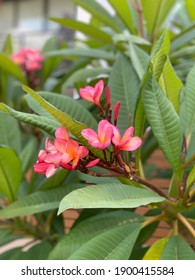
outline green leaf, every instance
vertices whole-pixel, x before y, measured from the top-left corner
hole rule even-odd
[[[36,139],[33,137],[32,137],[25,146],[22,150],[20,154],[19,155],[20,161],[21,159],[22,169],[22,173],[25,174],[29,169],[32,165],[35,160],[36,153],[35,155],[36,147]]]
[[[62,213],[65,210],[71,208],[77,209],[84,208],[132,208],[137,207],[141,205],[146,205],[150,203],[160,202],[164,200],[164,198],[149,190],[139,188],[119,183],[109,183],[107,184],[93,185],[85,187],[80,190],[76,190],[64,197],[62,201],[60,202],[58,214]]]
[[[117,32],[121,32],[121,30],[117,24],[116,23],[115,19],[108,13],[104,7],[97,2],[96,1],[86,0],[85,1],[79,0],[73,0],[73,2],[85,9],[87,11],[101,22],[110,27]]]
[[[171,42],[171,52],[176,50],[190,42],[195,38],[195,24],[192,25],[184,30],[174,37],[172,41]]]
[[[63,26],[74,30],[79,31],[85,34],[86,35],[96,38],[96,40],[99,40],[104,42],[105,43],[112,43],[112,36],[101,30],[91,25],[81,22],[70,19],[58,18],[51,18],[49,19],[57,23],[58,23]]]
[[[0,176],[1,180],[0,187],[0,192],[4,194],[8,199],[11,202],[15,200],[16,200],[18,191],[20,184],[22,176],[21,169],[21,163],[19,159],[15,153],[11,148],[0,148]]]
[[[150,67],[152,71],[153,75],[156,80],[159,80],[160,77],[164,67],[165,63],[166,62],[170,47],[170,40],[168,31],[165,31],[161,36],[157,42],[151,56],[151,60]]]
[[[90,240],[74,253],[67,259],[71,260],[124,260],[128,260],[140,230],[141,229],[140,224],[128,224],[122,226],[119,228],[112,229]]]
[[[67,96],[60,95],[55,93],[45,92],[39,92],[39,95],[45,99],[43,100],[45,100],[54,106],[59,110],[66,113],[76,121],[80,122],[87,125],[88,126],[95,129],[97,128],[97,122],[88,110],[81,105],[80,103],[73,99]],[[52,117],[50,113],[36,103],[37,102],[31,98],[33,97],[27,96],[26,95],[26,99],[29,105],[36,113],[41,115],[45,117]]]
[[[167,59],[163,69],[163,71],[160,77],[160,85],[161,87],[164,91],[167,97],[171,102],[172,103],[175,110],[177,113],[179,110],[179,96],[181,89],[183,86],[182,82],[180,80],[175,73],[175,72],[168,59]]]
[[[18,120],[28,124],[31,124],[42,129],[48,133],[49,134],[54,135],[55,132],[58,127],[60,127],[60,123],[54,119],[53,119],[46,117],[39,116],[34,114],[30,114],[17,111],[2,103],[0,103],[0,110],[4,112],[8,113],[13,117]],[[11,138],[13,142],[15,139],[14,137],[18,134],[14,134],[16,135]],[[9,133],[12,133],[13,131],[14,130],[10,130]],[[13,126],[13,129],[17,127],[18,126]],[[7,128],[9,127],[8,125]],[[16,141],[15,144],[17,143]],[[1,127],[1,123],[0,125]]]
[[[188,176],[187,181],[187,187],[190,186],[192,186],[194,184],[195,180],[195,163],[191,170]]]
[[[10,59],[4,54],[1,53],[0,56],[0,68],[2,69],[14,77],[22,83],[24,84],[28,83],[26,81],[26,79],[23,74],[21,69]]]
[[[189,14],[192,20],[195,21],[195,12],[194,14],[195,8],[195,2],[192,0],[185,0],[186,7]]]
[[[150,75],[143,89],[142,94],[142,99],[144,108],[149,122],[156,138],[166,158],[176,173],[180,167],[180,155],[182,143],[182,137],[180,125],[179,118],[173,107],[171,103],[164,94],[162,90],[159,86],[156,80]]]
[[[92,247],[96,241],[95,238],[99,236],[101,237],[103,233],[109,232],[114,229],[119,229],[125,225],[134,225],[131,227],[138,226],[142,221],[142,217],[132,212],[123,210],[117,211],[110,211],[112,212],[98,214],[87,219],[86,219],[73,228],[70,233],[62,238],[54,249],[51,253],[49,257],[51,259],[69,259],[72,255],[82,251],[83,245],[88,246],[90,241],[92,241]],[[108,242],[102,240],[102,244],[101,247]],[[129,250],[130,250],[129,245],[132,244],[132,240],[128,246]],[[127,255],[131,251],[126,250]],[[90,247],[89,250],[87,248],[87,254],[90,250]],[[94,253],[96,254],[96,250]]]
[[[162,238],[158,240],[149,248],[144,256],[143,260],[160,260],[161,256],[162,253],[165,247],[168,240],[168,238]]]
[[[21,135],[19,126],[17,121],[12,117],[8,115],[3,112],[0,112],[0,145],[4,145],[8,146],[13,149],[16,153],[19,153],[21,150]],[[0,109],[1,111],[1,106],[2,104],[0,102]]]
[[[173,236],[166,244],[166,245],[163,251],[160,259],[163,260],[195,260],[195,254],[193,250],[181,237],[177,236]]]
[[[90,68],[80,69],[76,71],[63,83],[62,88],[62,92],[65,92],[68,87],[71,86],[72,86],[77,82],[85,81],[85,82],[90,78],[94,78],[94,79],[98,77],[99,80],[101,77],[102,76],[107,76],[110,74],[111,70],[111,68],[105,68],[99,67],[97,68]]]
[[[99,49],[87,48],[72,48],[70,49],[66,49],[54,50],[46,53],[45,55],[48,57],[54,57],[58,56],[70,58],[73,57],[89,57],[94,59],[98,59],[111,60],[111,61],[115,60],[115,56],[114,53]]]
[[[0,210],[0,217],[6,218],[8,219],[20,216],[32,215],[33,214],[50,210],[55,209],[57,209],[60,201],[63,197],[63,196],[76,189],[84,186],[81,184],[70,184],[68,185],[64,185],[54,189],[51,189],[43,191],[39,191],[32,194],[28,195],[23,198],[19,199],[13,203],[4,208],[5,209]]]
[[[175,0],[163,0],[165,1],[157,0],[149,0],[151,1],[146,0],[142,0],[143,13],[146,21],[146,26],[149,34],[155,36],[156,34],[159,30],[162,24],[167,17],[171,9],[175,3]]]
[[[6,54],[7,55],[11,55],[13,51],[12,38],[11,34],[8,34],[5,41],[3,45],[2,52]]]
[[[109,0],[109,2],[112,6],[116,12],[117,14],[130,32],[134,34],[136,34],[137,33],[135,28],[133,20],[132,13],[130,9],[130,6],[127,0],[120,1],[114,0]]]
[[[184,124],[185,134],[186,136],[192,133],[195,127],[194,123],[195,119],[195,93],[194,95],[195,87],[194,83],[195,77],[195,66],[194,66],[189,73],[186,80],[186,85],[184,89],[184,100],[183,98],[184,105],[183,103],[184,108],[183,115],[179,116],[183,119]]]
[[[2,246],[10,242],[19,238],[21,238],[21,236],[19,235],[12,234],[14,233],[10,230],[12,229],[1,228],[3,229],[0,229],[0,246]],[[1,222],[0,224],[1,226]]]
[[[61,123],[61,125],[65,126],[70,132],[73,135],[77,138],[79,142],[83,144],[91,150],[95,154],[101,158],[102,157],[102,153],[96,149],[92,148],[84,138],[82,137],[81,132],[83,129],[87,128],[86,125],[80,123],[75,121],[67,114],[63,112],[62,112],[46,101],[37,93],[35,92],[31,89],[25,86],[23,86],[23,89],[31,95],[38,103],[40,105],[45,109],[57,120]]]
[[[117,59],[113,66],[110,77],[109,82],[111,93],[111,101],[114,106],[119,100],[121,103],[120,112],[118,122],[118,126],[121,130],[123,132],[130,126],[131,122],[131,117],[134,117],[136,104],[138,98],[139,92],[139,79],[135,71],[131,62],[127,57],[122,54],[120,54]]]
[[[58,170],[54,175],[49,178],[46,178],[42,181],[41,182],[38,188],[39,190],[43,190],[50,189],[58,187],[62,184],[69,173],[69,171],[64,169],[60,169],[62,170]]]

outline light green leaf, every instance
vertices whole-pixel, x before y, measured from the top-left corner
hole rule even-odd
[[[8,34],[5,41],[3,45],[2,52],[6,54],[7,55],[11,55],[13,51],[12,38],[11,34]]]
[[[172,8],[175,3],[175,0],[162,0],[164,1],[158,0],[149,0],[151,1],[146,0],[142,0],[143,13],[146,21],[146,26],[149,34],[155,36],[156,34],[159,30],[162,24],[167,17]]]
[[[161,87],[164,91],[167,97],[171,102],[172,103],[175,110],[177,113],[179,110],[179,96],[181,89],[183,86],[182,82],[180,80],[175,73],[175,72],[168,59],[167,59],[164,66],[159,82]]]
[[[21,169],[21,163],[19,159],[15,153],[11,148],[0,148],[0,176],[1,180],[0,187],[0,192],[4,194],[8,199],[11,202],[15,200],[16,200],[18,191],[20,184],[22,176]]]
[[[163,251],[168,240],[168,238],[162,238],[158,240],[154,243],[152,245],[147,251],[145,255],[144,256],[143,260],[160,260],[161,255]]]
[[[150,67],[154,77],[158,81],[160,77],[164,67],[165,63],[166,62],[170,47],[170,40],[168,31],[165,31],[161,36],[157,42],[153,51],[151,57]]]
[[[185,5],[186,3],[187,10],[190,16],[193,21],[195,20],[195,12],[194,14],[195,8],[195,2],[192,0],[185,0]]]
[[[89,57],[94,59],[98,59],[111,60],[111,61],[115,60],[115,56],[114,53],[109,51],[109,52],[104,50],[91,48],[72,48],[68,49],[65,49],[55,50],[45,53],[45,56],[50,57],[54,57],[58,56],[70,58],[73,57]]]
[[[178,236],[173,236],[166,244],[166,245],[163,251],[160,259],[163,260],[195,260],[195,254],[191,247],[180,237]]]
[[[105,43],[112,43],[112,36],[101,30],[91,25],[81,22],[70,19],[58,18],[51,18],[49,19],[57,23],[58,23],[63,26],[74,30],[82,32],[86,35],[93,37],[94,37],[98,40],[102,41]]]
[[[194,66],[189,73],[186,80],[186,85],[184,89],[184,93],[183,102],[184,102],[183,106],[184,106],[183,110],[184,110],[182,115],[179,117],[181,117],[183,122],[184,122],[185,136],[190,135],[193,131],[195,127],[194,123],[195,121],[195,93],[194,95],[195,89],[194,81],[195,79],[195,66]]]
[[[133,20],[132,13],[130,9],[130,6],[127,0],[120,1],[116,0],[109,0],[109,2],[112,6],[116,12],[117,14],[125,25],[127,29],[129,29],[130,32],[134,34],[136,33],[136,31]]]
[[[189,174],[187,180],[187,187],[190,186],[192,186],[195,182],[195,165],[194,165]]]
[[[171,52],[174,51],[182,46],[186,45],[186,43],[188,43],[192,41],[195,37],[195,24],[192,25],[184,30],[174,37],[172,41],[171,42]]]
[[[80,69],[76,71],[63,83],[61,92],[65,92],[66,90],[69,86],[73,86],[76,82],[86,81],[90,78],[94,78],[95,79],[98,75],[98,79],[102,79],[101,78],[103,75],[104,77],[109,75],[111,71],[111,68],[103,68],[97,67],[99,68],[90,68]]]
[[[71,208],[79,209],[82,208],[132,208],[151,203],[160,202],[164,200],[164,198],[149,190],[139,188],[119,183],[112,183],[108,184],[92,185],[79,190],[74,191],[68,195],[64,197],[62,201],[60,202],[58,214],[62,213],[65,210]]]
[[[109,232],[113,229],[120,229],[124,225],[130,224],[138,226],[142,221],[142,217],[138,216],[138,215],[132,212],[123,210],[118,210],[120,211],[115,211],[102,213],[91,217],[81,222],[76,226],[72,229],[70,233],[62,238],[54,249],[50,254],[49,259],[66,259],[70,258],[73,254],[79,252],[76,250],[82,250],[83,245],[87,245],[89,241],[93,240],[92,245],[94,244],[94,241],[97,236],[101,236],[104,232]],[[107,244],[104,240],[102,244]],[[86,251],[89,252],[90,249]]]
[[[10,147],[11,148],[17,153],[19,153],[21,150],[21,136],[19,126],[17,121],[12,117],[4,113],[5,112],[0,112],[0,143],[1,145],[5,145]],[[1,111],[1,102],[0,104],[0,111]]]
[[[115,20],[106,10],[106,9],[96,1],[86,0],[85,1],[79,0],[73,0],[73,2],[80,6],[90,13],[91,14],[101,22],[110,27],[117,32],[121,32],[121,30],[117,24]]]
[[[144,108],[149,122],[156,138],[166,158],[176,173],[180,167],[180,156],[182,141],[182,135],[180,125],[179,118],[173,107],[171,103],[164,94],[162,90],[159,86],[156,80],[150,75],[143,89],[142,94],[142,99]]]
[[[123,31],[125,32],[121,34],[117,34],[113,36],[113,40],[114,42],[118,42],[122,41],[134,44],[146,45],[148,46],[152,44],[147,40],[139,36],[129,34],[129,32],[125,31]]]
[[[39,95],[45,99],[43,100],[45,100],[54,106],[59,110],[66,113],[76,121],[85,124],[90,127],[96,129],[97,127],[97,122],[88,110],[78,102],[75,100],[67,96],[64,96],[59,94],[47,92],[39,92]],[[38,104],[37,103],[32,97],[26,95],[26,99],[30,107],[38,114],[43,115],[41,116],[52,118],[51,114]]]
[[[53,119],[46,117],[39,116],[34,114],[30,114],[17,111],[6,105],[2,103],[0,103],[0,110],[4,112],[8,113],[13,117],[18,120],[28,124],[31,124],[42,129],[48,133],[49,134],[54,135],[55,131],[59,126],[60,128],[60,123],[54,119]],[[14,136],[10,139],[14,140],[15,139],[14,137],[16,136]],[[10,132],[12,132],[11,129]],[[15,145],[17,143],[16,141]]]
[[[4,54],[1,53],[0,56],[0,68],[2,69],[14,77],[21,82],[21,83],[26,84],[26,79],[23,74],[21,69],[10,59]]]
[[[84,138],[82,137],[81,132],[83,129],[87,128],[86,125],[83,124],[75,121],[67,114],[63,112],[62,112],[46,101],[37,93],[35,92],[31,89],[25,86],[23,86],[23,89],[27,92],[45,109],[57,120],[61,123],[61,125],[65,126],[70,132],[73,135],[77,138],[79,142],[83,144],[96,154],[97,156],[102,157],[102,153],[96,149],[92,148]]]
[[[110,77],[109,82],[111,93],[111,101],[114,107],[119,100],[121,103],[120,112],[118,122],[117,124],[121,131],[121,133],[125,131],[131,124],[131,118],[134,117],[136,104],[138,98],[139,92],[139,86],[140,82],[136,72],[135,71],[131,62],[127,57],[122,54],[120,54],[117,59],[113,66]]]
[[[13,203],[4,208],[5,209],[0,210],[0,217],[6,218],[8,219],[20,216],[32,215],[33,214],[46,211],[53,209],[57,209],[60,201],[63,197],[63,196],[76,189],[84,186],[81,184],[70,184],[68,185],[64,185],[57,188],[47,190],[43,191],[38,191],[32,194],[28,195],[23,198],[19,199]]]

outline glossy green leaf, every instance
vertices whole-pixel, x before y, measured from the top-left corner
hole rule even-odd
[[[131,62],[127,57],[122,54],[120,54],[117,59],[113,66],[110,77],[109,82],[111,93],[111,101],[114,107],[119,100],[121,104],[118,122],[117,124],[121,131],[121,133],[123,132],[130,126],[132,117],[134,117],[136,104],[138,98],[139,92],[139,83],[140,85],[139,79],[135,71]]]
[[[179,110],[179,97],[181,89],[183,86],[182,82],[180,80],[177,76],[172,66],[171,65],[169,60],[167,59],[164,66],[162,73],[160,77],[160,84],[165,93],[167,97],[171,102],[172,103],[175,110],[177,113]]]
[[[99,236],[101,240],[102,238],[102,234],[107,232],[108,233],[112,232],[110,231],[119,229],[125,225],[133,225],[131,228],[132,230],[135,224],[135,226],[139,227],[139,225],[142,221],[142,217],[141,217],[136,214],[132,212],[123,210],[113,211],[105,213],[98,214],[89,218],[88,218],[81,222],[72,229],[70,233],[62,238],[54,249],[50,254],[49,259],[69,259],[72,255],[82,251],[83,245],[88,247],[90,240],[92,243],[92,247],[97,241],[94,239]],[[130,244],[128,245],[129,250],[126,250],[126,252],[129,256],[131,248],[129,248],[132,244],[132,240],[130,240]],[[90,252],[90,247],[89,249],[85,247],[85,254]],[[100,247],[102,251],[102,246],[108,242],[102,240],[102,245]],[[124,241],[122,238],[122,236],[120,241]],[[130,230],[129,234],[132,232]]]
[[[115,20],[106,10],[106,9],[96,1],[86,0],[85,1],[79,0],[73,0],[73,2],[85,9],[87,11],[101,22],[110,27],[117,32],[121,32],[121,30],[117,24]]]
[[[160,260],[195,260],[195,253],[192,248],[188,245],[188,243],[178,236],[173,236],[166,244],[161,256]]]
[[[180,156],[182,141],[182,135],[180,125],[179,118],[173,107],[171,103],[164,94],[162,90],[159,86],[156,80],[150,75],[143,89],[142,94],[142,98],[143,104],[147,117],[148,121],[150,124],[154,134],[166,158],[171,165],[176,173],[180,167]]]
[[[0,68],[2,69],[11,75],[24,84],[26,84],[26,79],[23,74],[21,69],[10,59],[4,54],[1,53],[0,56]]]
[[[48,92],[39,92],[40,96],[44,98],[44,100],[45,100],[54,106],[59,110],[66,113],[76,121],[80,122],[87,125],[88,126],[95,129],[97,128],[97,122],[88,110],[85,108],[78,102],[70,97],[57,94]],[[50,117],[51,119],[51,114],[42,107],[34,100],[30,96],[26,96],[26,99],[29,105],[36,113],[41,115],[45,117]]]
[[[18,191],[20,184],[22,176],[21,169],[21,163],[15,152],[10,148],[0,148],[0,176],[1,180],[0,187],[0,192],[4,194],[10,202],[16,200]]]
[[[39,190],[43,190],[50,189],[58,187],[63,184],[63,183],[65,179],[69,173],[70,171],[63,169],[59,169],[61,170],[58,170],[55,174],[48,178],[46,178],[42,181],[41,182],[38,188]]]
[[[107,184],[93,185],[85,187],[80,190],[76,190],[64,197],[59,206],[59,214],[65,210],[71,208],[79,209],[82,208],[132,208],[151,203],[160,202],[164,200],[164,198],[149,190],[139,188],[119,183],[109,183]]]
[[[144,256],[143,260],[160,260],[161,256],[162,253],[165,247],[168,240],[169,239],[165,237],[165,238],[158,239],[155,243],[154,242],[150,248],[149,246],[149,248]]]
[[[134,25],[132,13],[130,9],[130,6],[127,0],[122,1],[114,0],[109,0],[109,2],[112,6],[116,12],[117,14],[125,25],[129,30],[131,33],[135,34],[136,32],[135,26]]]
[[[112,39],[111,35],[107,34],[107,33],[91,25],[81,22],[70,19],[60,18],[51,18],[49,19],[67,28],[82,32],[86,35],[89,36],[96,38],[96,39],[104,42],[105,43],[112,43]]]
[[[65,92],[68,87],[71,86],[75,86],[73,85],[77,82],[85,81],[85,82],[90,78],[94,78],[94,79],[98,77],[98,79],[102,79],[101,78],[109,75],[111,71],[111,68],[106,68],[99,67],[95,68],[90,68],[80,69],[76,71],[63,83],[62,88],[62,92]]]
[[[18,199],[18,200],[4,208],[5,209],[0,210],[0,217],[7,218],[7,219],[16,217],[20,216],[24,216],[33,214],[46,211],[53,209],[57,209],[60,201],[63,197],[65,195],[74,190],[83,186],[82,184],[71,184],[67,185],[64,185],[54,189],[51,189],[43,191],[38,191],[32,194],[28,195],[23,198]]]
[[[0,141],[0,145],[4,145],[8,146],[13,149],[16,153],[19,153],[21,150],[21,135],[19,126],[17,121],[12,117],[4,113],[5,112],[0,112]],[[0,111],[1,111],[1,102],[0,104]]]
[[[162,24],[167,17],[171,9],[175,3],[175,0],[163,0],[165,1],[157,0],[149,0],[151,1],[146,0],[142,0],[142,4],[144,17],[146,21],[146,26],[149,34],[155,36],[161,27]]]
[[[53,119],[46,117],[39,116],[34,114],[30,114],[17,111],[6,105],[2,103],[0,103],[0,110],[4,112],[8,113],[13,117],[18,120],[28,124],[31,124],[42,129],[48,133],[49,134],[54,135],[55,131],[59,126],[60,128],[60,123],[54,119]],[[14,135],[11,139],[15,141]],[[10,130],[8,131],[12,132],[14,131]],[[17,143],[16,141],[15,144]]]

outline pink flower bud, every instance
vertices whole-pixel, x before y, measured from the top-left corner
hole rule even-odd
[[[114,124],[116,125],[118,118],[119,111],[120,109],[120,104],[122,104],[118,101],[115,106],[114,109]]]

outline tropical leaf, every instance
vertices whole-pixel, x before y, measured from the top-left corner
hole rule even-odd
[[[54,135],[55,132],[58,127],[60,127],[60,123],[54,119],[53,119],[46,117],[39,116],[34,114],[30,114],[17,111],[6,105],[2,103],[0,103],[0,110],[9,114],[16,119],[25,123],[30,124],[31,124],[42,129],[48,133],[49,134]],[[9,134],[13,132],[13,130],[9,130]],[[13,127],[13,129],[16,129],[17,126],[13,126]],[[14,139],[16,138],[12,137],[12,141],[16,140]],[[12,126],[13,124],[13,122],[12,121]],[[10,127],[9,125],[7,128]],[[16,141],[15,144],[17,143]]]
[[[194,165],[191,170],[188,176],[187,181],[187,187],[190,186],[192,186],[195,182],[195,165]]]
[[[100,236],[104,233],[113,229],[121,228],[123,225],[132,224],[139,225],[142,221],[142,217],[132,212],[123,210],[117,211],[110,211],[112,212],[98,214],[82,221],[72,229],[70,233],[62,238],[54,249],[50,254],[49,259],[67,259],[71,257],[75,253],[82,248],[83,245],[87,244],[89,240],[94,240],[95,237]]]
[[[88,126],[95,129],[97,128],[97,122],[88,110],[85,108],[78,102],[70,97],[57,94],[48,92],[39,92],[39,95],[45,99],[43,100],[45,100],[54,106],[59,110],[66,113],[67,114],[74,119],[74,120],[87,125]],[[42,115],[42,116],[51,118],[52,117],[50,113],[38,104],[37,103],[32,97],[26,95],[26,99],[30,107],[38,114]]]
[[[171,103],[164,94],[157,82],[154,78],[150,75],[143,89],[142,94],[142,99],[144,108],[149,122],[156,138],[166,158],[176,173],[180,167],[180,156],[182,141],[182,137],[180,125],[179,118],[173,107]]]
[[[116,12],[117,14],[130,32],[131,33],[136,34],[137,32],[134,25],[132,13],[130,9],[130,6],[127,0],[121,1],[120,2],[116,0],[109,0],[109,2],[112,6]]]
[[[36,144],[36,139],[33,137],[32,137],[22,150],[20,154],[19,153],[19,157],[21,161],[21,163],[22,173],[25,174],[29,169],[35,161],[36,152],[35,154],[36,148],[35,150]]]
[[[112,43],[112,36],[101,30],[91,25],[81,22],[70,19],[58,18],[51,18],[49,19],[57,23],[58,23],[63,26],[74,30],[79,31],[83,33],[88,36],[94,37],[98,40],[102,41],[105,43]]]
[[[21,83],[26,84],[26,79],[23,74],[21,69],[10,59],[4,54],[1,53],[0,56],[0,68],[2,69],[14,77],[21,82]]]
[[[195,12],[194,14],[195,8],[195,2],[192,0],[185,0],[185,5],[186,3],[187,10],[190,16],[193,21],[195,20]]]
[[[166,18],[174,4],[175,4],[175,0],[163,0],[165,1],[157,0],[149,0],[151,1],[146,0],[142,0],[143,13],[146,21],[146,26],[149,34],[155,36],[156,34],[159,30],[162,24]]]
[[[135,113],[135,108],[139,93],[139,83],[140,85],[139,79],[134,69],[132,64],[128,58],[122,54],[120,54],[117,59],[113,66],[110,77],[109,82],[111,93],[111,101],[113,106],[119,101],[121,102],[121,106],[120,111],[118,122],[118,126],[123,133],[130,125],[131,123],[131,118],[133,118]]]
[[[160,77],[160,81],[159,82],[161,87],[164,91],[167,97],[171,102],[172,103],[175,110],[177,113],[179,110],[179,96],[181,89],[183,86],[182,82],[180,80],[175,73],[174,69],[173,68],[170,63],[169,59],[167,59],[164,66],[162,73]]]
[[[152,245],[147,251],[145,255],[144,256],[143,260],[160,260],[161,256],[162,253],[165,247],[167,242],[168,242],[168,238],[164,237],[166,238],[162,238],[158,240],[154,243]]]
[[[177,236],[173,236],[166,244],[161,256],[160,260],[195,260],[195,253],[192,248],[188,245],[188,243],[184,241],[181,237]]]
[[[109,183],[107,184],[93,185],[85,187],[80,190],[76,190],[64,197],[62,201],[60,202],[58,214],[62,213],[65,210],[71,208],[79,209],[82,208],[132,208],[151,203],[160,202],[164,200],[164,198],[149,190],[139,188],[119,183]]]
[[[7,55],[11,55],[13,51],[12,37],[11,34],[8,34],[5,41],[3,45],[2,52],[6,54]]]
[[[18,199],[18,200],[4,208],[5,209],[0,210],[0,217],[7,218],[7,219],[16,217],[20,216],[24,216],[33,214],[46,211],[53,209],[57,209],[60,201],[63,197],[63,196],[76,189],[79,188],[83,187],[83,184],[70,184],[68,185],[64,185],[57,188],[47,190],[43,191],[38,191],[32,194],[28,195],[23,198]]]
[[[195,24],[192,24],[192,25],[181,32],[173,38],[171,42],[171,46],[170,48],[171,52],[176,50],[190,42],[195,38]]]
[[[8,146],[13,149],[16,153],[19,153],[21,150],[21,135],[18,123],[14,118],[4,113],[5,112],[0,112],[0,141],[0,145],[4,145]],[[0,111],[1,111],[1,106],[5,106],[0,103]]]
[[[21,163],[18,157],[14,151],[10,148],[0,148],[0,179],[1,177],[0,192],[2,193],[7,197],[10,202],[16,200],[18,191],[22,177],[21,168]]]

